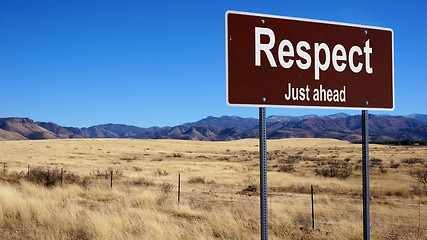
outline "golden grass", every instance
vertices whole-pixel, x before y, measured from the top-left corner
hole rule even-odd
[[[63,140],[13,141],[0,142],[0,163],[6,162],[6,172],[0,164],[0,236],[5,239],[260,239],[259,194],[242,191],[249,185],[259,185],[258,139],[249,139],[227,142],[210,142],[166,140],[102,139],[69,139]],[[331,139],[285,139],[268,141],[269,239],[361,239],[362,227],[361,169],[353,170],[353,174],[345,180],[316,176],[313,171],[318,165],[331,160],[346,160],[353,169],[360,165],[361,145]],[[418,184],[409,174],[410,169],[426,167],[420,163],[412,164],[402,163],[406,158],[422,158],[427,165],[427,146],[388,146],[371,144],[369,157],[381,159],[381,163],[386,172],[381,173],[379,165],[372,165],[371,170],[371,234],[373,239],[427,239],[427,197],[412,194],[411,187]],[[31,169],[38,167],[54,169],[63,169],[80,177],[80,181],[89,180],[84,184],[66,184],[46,187],[28,182],[26,175],[29,163]],[[315,230],[311,229],[310,184],[315,186]],[[279,172],[279,166],[291,158],[297,158],[294,173]],[[181,173],[181,203],[177,205],[177,175]],[[114,170],[112,190],[107,174]],[[391,163],[401,163],[399,168],[391,168]]]

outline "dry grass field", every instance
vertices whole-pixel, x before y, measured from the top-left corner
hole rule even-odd
[[[68,139],[64,140],[0,141],[0,239],[260,239],[258,139],[250,139],[227,142],[209,142],[165,140],[108,139]],[[268,181],[269,239],[362,239],[362,208],[361,145],[330,139],[285,139],[281,140],[268,140]],[[427,239],[427,197],[426,186],[411,176],[411,172],[427,170],[427,146],[391,146],[370,144],[371,230],[371,239]],[[315,229],[311,225],[311,212],[310,189],[311,184],[314,188]],[[178,173],[181,177],[181,204],[177,203]],[[113,186],[110,188],[110,175],[113,171]],[[63,184],[60,183],[61,168],[63,172]]]

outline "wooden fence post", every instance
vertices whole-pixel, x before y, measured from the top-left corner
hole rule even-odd
[[[312,227],[314,230],[314,209],[313,194],[313,185],[311,185],[311,200],[312,216]]]
[[[179,173],[178,180],[178,207],[180,204],[180,175]]]
[[[111,171],[111,177],[110,184],[110,188],[112,188],[113,184],[113,171]]]

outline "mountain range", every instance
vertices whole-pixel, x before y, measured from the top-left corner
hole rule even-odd
[[[50,122],[35,122],[28,118],[0,118],[0,140],[26,140],[80,138],[124,138],[147,139],[177,139],[210,141],[233,140],[258,137],[258,118],[244,118],[236,116],[228,116],[214,117],[210,116],[195,122],[191,122],[172,127],[156,127],[144,128],[122,124],[103,124],[86,128],[66,127]],[[294,116],[268,116],[267,121],[267,135],[269,139],[294,138],[331,138],[355,142],[361,140],[361,115],[352,116],[344,113],[338,113],[333,115],[323,116],[314,115]],[[396,141],[407,139],[414,141],[427,141],[427,114],[412,114],[407,116],[375,115],[369,115],[369,128],[370,140],[379,142]]]

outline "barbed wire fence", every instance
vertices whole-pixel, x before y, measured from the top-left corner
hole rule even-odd
[[[412,199],[413,203],[402,202],[401,199],[388,197],[387,199],[389,206],[394,206],[398,205],[405,208],[408,215],[399,215],[381,212],[376,208],[383,205],[379,203],[372,202],[371,207],[371,225],[374,227],[388,227],[392,226],[402,228],[412,229],[418,232],[427,231],[427,207],[425,203],[420,200],[416,203],[416,199]],[[96,169],[90,172],[78,172],[78,169],[74,169],[70,166],[58,164],[52,165],[48,165],[19,162],[0,162],[0,181],[2,174],[16,173],[28,178],[32,173],[31,171],[35,169],[44,169],[49,174],[60,174],[61,184],[62,187],[63,174],[75,173],[82,176],[91,176],[101,181],[105,178],[105,186],[113,187],[113,176],[115,173],[120,177],[124,173],[117,169],[113,171],[113,165],[107,169],[103,170]],[[331,219],[335,219],[344,218],[350,214],[362,216],[362,207],[360,203],[360,210],[350,209],[346,206],[351,202],[355,203],[362,200],[357,198],[349,196],[334,196],[332,201],[334,204],[318,204],[318,196],[328,195],[328,193],[322,192],[314,195],[314,221],[316,225],[331,225]],[[305,216],[310,220],[313,213],[311,210],[310,193],[301,192],[300,194],[306,194],[307,198],[305,204],[298,204],[292,203],[286,210],[286,214],[301,215]],[[229,199],[222,197],[214,196],[214,193],[211,198],[218,202],[233,204],[237,202],[244,202],[248,204],[258,204],[258,198],[237,197]],[[270,189],[269,209],[270,215],[275,214],[273,205],[280,204],[284,197],[279,194],[272,193]],[[171,183],[180,187],[178,192],[181,203],[187,195],[194,197],[194,191],[184,188],[181,182]],[[201,198],[197,200],[201,202],[207,202],[211,200]],[[389,219],[385,222],[381,222],[376,220],[378,218],[383,219]],[[179,182],[182,178],[182,173],[178,179]],[[234,192],[229,192],[226,194],[237,194]],[[339,208],[341,202],[344,207]]]

